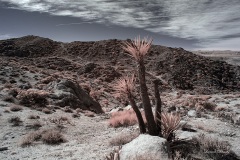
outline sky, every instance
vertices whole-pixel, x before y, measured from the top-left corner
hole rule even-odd
[[[172,47],[180,47],[190,50],[240,50],[240,0],[0,0],[0,39],[5,39],[19,37],[29,35],[34,35],[49,38],[58,41],[66,42],[77,41],[90,41],[110,39],[132,39],[139,35],[142,37],[147,36],[153,38],[153,43]]]

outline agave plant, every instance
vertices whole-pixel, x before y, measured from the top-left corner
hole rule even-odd
[[[169,140],[171,138],[170,135],[173,134],[174,131],[178,129],[181,118],[177,113],[176,115],[172,113],[162,112],[161,116],[161,120],[163,132],[163,136],[167,139]]]

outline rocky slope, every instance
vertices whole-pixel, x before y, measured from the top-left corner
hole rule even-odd
[[[3,57],[23,57],[19,63],[26,63],[35,67],[51,69],[57,71],[61,71],[66,70],[76,72],[80,75],[87,74],[89,78],[96,79],[96,77],[105,75],[100,79],[108,79],[107,81],[111,82],[114,78],[126,73],[126,71],[130,71],[134,72],[134,68],[135,64],[134,60],[121,49],[122,41],[118,40],[108,40],[92,42],[77,42],[67,43],[55,42],[49,39],[32,36],[27,36],[22,38],[0,41],[0,55]],[[163,80],[168,84],[170,88],[175,89],[194,90],[202,92],[214,92],[217,90],[225,90],[232,91],[240,89],[240,67],[231,65],[221,61],[216,61],[200,56],[194,54],[180,48],[171,48],[160,46],[153,46],[150,51],[149,55],[146,60],[146,64],[149,74]],[[103,75],[96,74],[96,71],[101,71]],[[94,64],[93,65],[86,64],[90,62]]]
[[[116,80],[123,75],[135,73],[136,64],[133,58],[121,49],[122,41],[118,40],[108,40],[93,42],[73,42],[69,43],[55,42],[49,39],[33,36],[25,37],[0,41],[0,125],[1,129],[0,138],[0,159],[39,159],[43,158],[48,159],[104,159],[112,150],[111,139],[119,139],[120,135],[127,135],[138,132],[137,126],[114,128],[109,127],[108,120],[112,112],[129,108],[126,101],[115,95],[112,87]],[[181,48],[172,48],[161,46],[153,46],[146,58],[147,80],[151,100],[154,105],[152,80],[159,79],[163,82],[160,87],[163,106],[162,110],[176,112],[181,115],[182,123],[187,124],[176,131],[176,138],[183,139],[190,139],[197,135],[205,134],[229,143],[231,152],[238,154],[231,159],[239,159],[240,153],[239,143],[240,137],[240,131],[239,127],[240,121],[240,82],[240,67],[228,64],[223,61],[219,61],[196,55]],[[68,142],[57,145],[48,145],[38,139],[29,147],[21,147],[20,143],[26,135],[35,131],[42,133],[49,129],[60,130]],[[12,126],[10,119],[18,116],[22,121],[19,126]],[[191,155],[197,159],[203,160],[207,157],[201,157],[201,153]],[[136,91],[137,105],[141,107],[140,97]],[[13,107],[22,109],[17,111]],[[33,115],[38,118],[31,119]],[[36,125],[41,129],[35,129]]]

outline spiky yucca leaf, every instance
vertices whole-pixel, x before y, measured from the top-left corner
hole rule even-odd
[[[121,78],[117,80],[116,84],[114,86],[115,91],[121,95],[121,96],[125,96],[129,94],[132,94],[134,90],[135,86],[135,79],[134,75],[130,76],[126,76],[122,77]]]
[[[128,42],[124,42],[122,48],[127,52],[133,56],[136,60],[139,60],[143,58],[148,52],[148,51],[150,48],[152,44],[152,39],[148,39],[146,36],[145,38],[141,40],[140,36],[139,36],[137,37],[136,37],[134,41]]]
[[[168,113],[165,112],[161,113],[161,121],[163,129],[163,134],[166,139],[168,138],[171,133],[172,133],[177,129],[178,129],[181,118],[179,115],[175,115],[172,113]]]

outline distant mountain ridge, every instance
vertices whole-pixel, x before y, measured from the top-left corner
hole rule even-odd
[[[240,90],[240,67],[231,65],[221,61],[217,61],[198,55],[192,53],[181,48],[175,48],[153,45],[146,59],[146,66],[148,74],[156,78],[160,78],[168,83],[173,88],[193,90],[207,90],[209,93],[212,90]],[[121,47],[123,41],[115,39],[89,42],[78,42],[78,41],[67,43],[58,42],[45,38],[34,36],[25,36],[25,37],[3,40],[0,41],[0,56],[7,57],[18,57],[33,58],[36,62],[40,61],[42,57],[46,58],[51,56],[51,64],[55,57],[58,57],[58,62],[60,57],[68,57],[68,59],[75,63],[79,63],[79,59],[83,68],[89,62],[104,66],[102,69],[108,72],[109,66],[114,67],[115,71],[125,75],[125,72],[134,70],[135,62],[132,57],[125,53],[124,52]],[[44,61],[46,67],[50,61]],[[73,71],[82,70],[77,68]],[[57,65],[61,65],[60,61]]]

